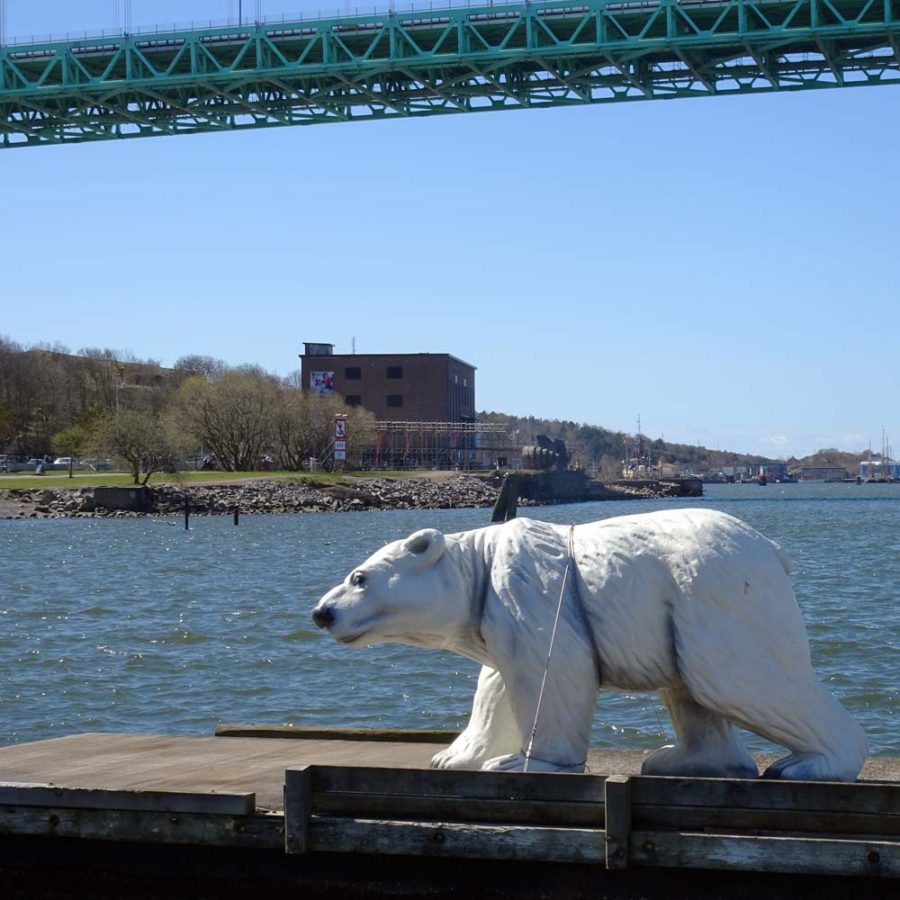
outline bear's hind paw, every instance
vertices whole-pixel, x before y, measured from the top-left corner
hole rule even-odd
[[[768,779],[797,780],[842,781],[854,781],[858,775],[859,767],[842,766],[825,755],[816,753],[796,753],[783,758],[770,765],[764,772],[762,777]]]

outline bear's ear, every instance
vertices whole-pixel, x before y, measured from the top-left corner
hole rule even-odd
[[[423,567],[431,566],[438,561],[443,554],[446,546],[444,535],[436,529],[424,529],[415,533],[405,540],[403,547],[408,552],[416,557],[419,564]]]

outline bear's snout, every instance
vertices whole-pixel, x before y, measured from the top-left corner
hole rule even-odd
[[[318,606],[312,611],[312,618],[316,626],[320,628],[326,628],[332,625],[335,619],[335,614],[333,608],[329,606],[322,607]]]

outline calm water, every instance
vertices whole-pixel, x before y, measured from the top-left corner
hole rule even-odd
[[[0,744],[96,730],[210,734],[219,721],[348,726],[461,727],[466,720],[477,673],[475,664],[448,654],[385,645],[352,652],[313,628],[308,613],[321,594],[382,543],[428,525],[452,532],[486,524],[487,510],[439,510],[244,517],[236,529],[228,517],[194,518],[188,533],[176,519],[2,521],[0,529]],[[707,505],[738,515],[782,544],[794,559],[793,583],[807,620],[817,672],[867,729],[873,753],[900,755],[900,674],[898,670],[900,563],[900,485],[727,485],[708,487],[704,500],[584,504],[534,509],[532,516],[566,524],[678,505]],[[603,693],[595,716],[594,745],[655,748],[672,729],[655,696]],[[763,740],[749,736],[751,749],[770,749]]]

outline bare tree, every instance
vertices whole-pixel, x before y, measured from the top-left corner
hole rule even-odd
[[[115,457],[126,464],[135,484],[146,484],[155,472],[177,472],[177,460],[184,447],[184,439],[172,421],[152,412],[139,412],[127,410],[102,418],[95,431],[94,440],[99,450]]]
[[[291,380],[286,380],[281,389],[277,411],[274,421],[276,457],[279,468],[299,471],[310,457],[322,458],[330,448],[334,438],[334,417],[338,414],[347,416],[347,429],[349,438],[347,442],[348,464],[359,465],[364,449],[373,443],[376,425],[372,414],[358,407],[348,407],[338,395],[312,395],[292,385]]]
[[[273,437],[273,424],[277,407],[279,389],[274,379],[258,372],[230,370],[212,382],[200,377],[190,378],[181,386],[173,399],[173,412],[183,429],[211,451],[224,469],[231,471],[253,471],[261,458],[272,451]]]
[[[177,375],[182,379],[199,376],[212,380],[228,370],[227,364],[219,359],[204,355],[191,354],[179,358],[175,363],[174,368]]]

